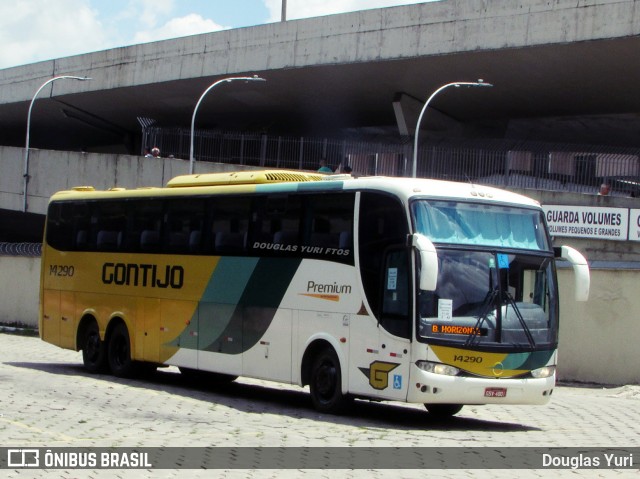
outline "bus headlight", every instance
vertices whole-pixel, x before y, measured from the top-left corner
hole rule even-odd
[[[436,374],[451,376],[456,376],[460,371],[458,368],[444,364],[421,360],[416,362],[416,366],[424,371]]]
[[[555,372],[555,366],[544,366],[546,367],[539,368],[531,371],[531,374],[533,378],[547,378],[552,376]]]

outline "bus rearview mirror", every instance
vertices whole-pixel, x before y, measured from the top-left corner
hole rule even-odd
[[[428,238],[421,234],[416,233],[412,237],[412,246],[415,247],[419,254],[421,262],[421,267],[419,277],[419,289],[426,291],[435,291],[438,277],[438,262],[437,253],[434,245]]]
[[[575,301],[587,301],[589,296],[590,284],[590,276],[589,267],[586,258],[574,248],[567,246],[562,246],[553,249],[556,257],[567,261],[572,265],[574,273],[575,289]]]

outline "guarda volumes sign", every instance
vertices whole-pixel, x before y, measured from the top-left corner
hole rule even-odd
[[[640,210],[621,208],[591,207],[560,205],[542,205],[551,236],[559,236],[624,241],[628,240],[635,241],[640,241]]]

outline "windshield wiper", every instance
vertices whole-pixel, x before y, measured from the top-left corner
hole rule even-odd
[[[507,312],[508,306],[511,305],[520,323],[530,345],[533,350],[536,346],[535,341],[528,326],[514,300],[511,294],[507,291],[505,291],[505,295],[507,302],[507,308],[505,308],[505,317]]]
[[[486,320],[490,312],[493,310],[496,297],[498,296],[499,292],[497,288],[493,288],[487,292],[483,303],[475,325],[472,331],[467,338],[464,346],[472,346],[480,333],[480,329],[482,325]]]

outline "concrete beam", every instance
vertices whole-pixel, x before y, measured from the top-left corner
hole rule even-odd
[[[129,189],[152,186],[159,187],[164,186],[173,177],[188,173],[190,163],[186,160],[164,158],[158,159],[139,156],[43,150],[30,150],[28,197],[28,213],[46,214],[49,198],[57,191],[66,190],[76,186],[91,186],[102,190],[114,187],[120,187]],[[24,149],[0,146],[0,209],[23,211],[23,159]],[[248,169],[253,167],[205,162],[196,162],[195,173],[201,173]]]
[[[53,88],[53,95],[62,95],[86,91],[97,91],[155,83],[205,77],[326,65],[375,62],[474,51],[486,51],[578,42],[640,35],[640,11],[635,0],[529,0],[525,1],[501,0],[470,2],[463,0],[449,0],[438,2],[371,10],[263,25],[199,35],[68,57],[0,71],[0,104],[29,100],[43,80],[59,74],[89,75],[95,79],[89,83],[57,82]]]

